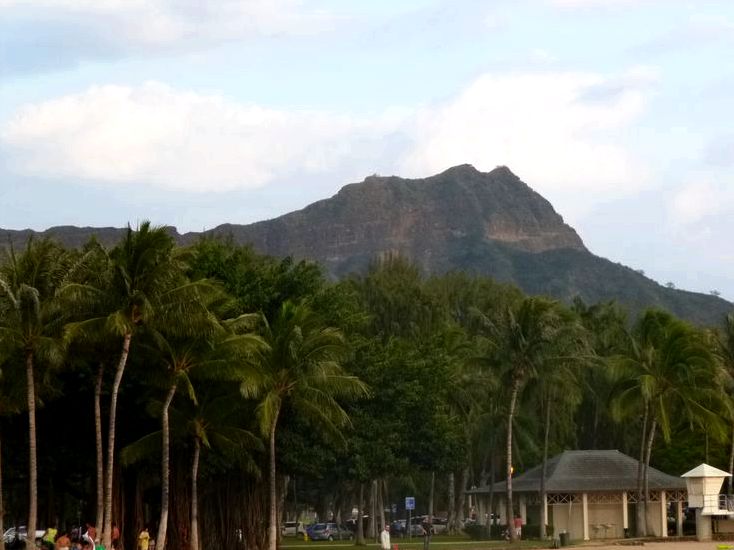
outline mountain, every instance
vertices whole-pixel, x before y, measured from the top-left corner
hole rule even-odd
[[[365,270],[374,258],[387,253],[397,253],[411,259],[427,273],[441,273],[453,270],[488,275],[502,281],[513,282],[529,293],[551,295],[567,302],[577,296],[589,303],[615,298],[634,312],[648,306],[662,307],[681,317],[700,324],[719,324],[725,314],[733,310],[734,305],[718,297],[666,288],[631,269],[592,254],[572,227],[566,224],[550,203],[524,183],[506,167],[499,167],[485,174],[468,165],[462,165],[425,179],[371,176],[360,183],[346,185],[334,196],[277,218],[248,225],[225,224],[203,234],[232,236],[236,243],[251,243],[257,251],[275,256],[287,256],[318,261],[333,278]],[[107,245],[117,242],[125,230],[60,227],[43,232],[42,236],[51,236],[70,246],[79,246],[93,233]],[[32,232],[0,230],[0,242],[23,243]],[[200,233],[179,234],[173,227],[168,229],[180,244],[188,244],[200,237]]]

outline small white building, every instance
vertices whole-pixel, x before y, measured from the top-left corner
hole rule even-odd
[[[702,464],[681,476],[686,480],[688,496],[688,507],[695,509],[696,521],[696,532],[698,540],[704,541],[711,540],[713,531],[720,533],[729,533],[734,532],[734,504],[731,495],[721,494],[723,482],[732,475],[707,464]]]
[[[563,531],[569,533],[571,539],[582,540],[624,537],[626,531],[634,536],[636,516],[636,503],[640,501],[637,486],[639,461],[616,450],[579,450],[564,452],[548,460],[546,478],[547,499],[541,503],[540,492],[541,465],[513,478],[513,498],[518,512],[526,525],[539,525],[541,505],[548,508],[548,523],[556,536]],[[687,499],[686,482],[680,477],[672,476],[650,467],[648,473],[649,497],[647,507],[647,524],[649,534],[661,537],[668,537],[668,508],[671,503],[677,534],[682,534],[683,504]],[[479,517],[484,519],[489,512],[489,496],[493,495],[492,512],[498,513],[501,524],[506,524],[506,482],[500,482],[490,486],[470,490],[477,498]]]

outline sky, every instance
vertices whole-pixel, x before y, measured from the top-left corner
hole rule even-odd
[[[725,0],[0,0],[0,228],[41,230],[55,225],[120,226],[146,219],[191,231],[272,218],[334,194],[344,185],[374,174],[425,177],[466,162],[485,172],[504,164],[549,201],[595,253],[644,272],[660,283],[734,299],[734,1]]]

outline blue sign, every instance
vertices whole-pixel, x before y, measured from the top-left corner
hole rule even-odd
[[[415,508],[415,498],[413,497],[406,497],[405,500],[405,509],[408,510],[414,510]]]

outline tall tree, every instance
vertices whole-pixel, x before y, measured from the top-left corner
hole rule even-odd
[[[723,367],[728,373],[730,377],[734,376],[734,313],[726,316],[723,326],[720,331],[716,333],[716,353]],[[731,423],[730,434],[729,473],[734,475],[734,418]],[[734,493],[734,482],[732,477],[729,477],[728,484],[729,494]]]
[[[613,366],[619,382],[612,406],[616,418],[621,419],[631,414],[639,414],[641,408],[644,417],[641,436],[643,467],[642,507],[642,527],[647,530],[645,509],[648,498],[648,485],[647,481],[650,458],[656,434],[659,430],[665,441],[669,441],[671,432],[671,417],[685,418],[692,423],[722,436],[723,421],[717,413],[721,408],[721,373],[708,345],[700,332],[666,312],[648,309],[640,318],[631,334],[629,352],[617,360]]]
[[[340,365],[348,350],[345,340],[337,329],[324,326],[316,314],[307,306],[285,302],[270,323],[266,319],[261,334],[265,345],[255,356],[254,360],[259,367],[258,379],[243,381],[241,390],[244,397],[258,399],[259,403],[256,412],[262,433],[268,439],[269,459],[269,515],[268,538],[269,550],[276,550],[277,540],[276,433],[281,412],[286,402],[296,411],[333,432],[348,422],[349,418],[339,402],[339,398],[354,398],[368,395],[367,387],[356,377],[346,374]]]
[[[117,359],[111,391],[107,443],[107,462],[105,466],[104,505],[104,520],[102,528],[102,545],[111,548],[112,498],[114,474],[117,408],[120,387],[128,360],[134,335],[142,327],[146,325],[156,316],[164,318],[179,318],[185,315],[190,302],[183,298],[181,289],[185,282],[182,266],[173,255],[174,243],[165,227],[152,227],[149,221],[145,221],[135,230],[129,227],[123,240],[110,252],[105,277],[95,284],[70,282],[62,291],[66,301],[79,304],[88,311],[89,318],[69,326],[71,335],[88,337],[105,333],[119,340],[120,351]],[[173,331],[177,325],[172,321],[169,325]]]
[[[37,526],[38,498],[38,477],[36,415],[37,392],[36,383],[36,369],[39,364],[59,364],[63,358],[60,341],[61,313],[53,299],[67,265],[63,250],[49,240],[37,241],[30,240],[24,252],[18,257],[11,248],[4,264],[0,268],[0,344],[5,357],[13,355],[24,363],[28,417],[29,459],[29,507],[27,525],[29,537],[33,537]]]
[[[493,324],[490,320],[485,318],[485,325],[494,343],[490,360],[497,363],[504,372],[505,383],[509,391],[506,419],[506,436],[505,447],[507,498],[507,517],[510,525],[514,516],[514,508],[512,488],[513,460],[513,430],[518,401],[522,391],[528,381],[538,376],[544,364],[559,360],[555,351],[556,340],[565,328],[566,315],[557,302],[543,298],[529,297],[513,307],[508,307],[499,324]],[[516,540],[516,532],[509,528],[512,542]]]

